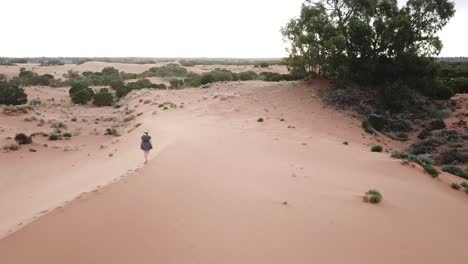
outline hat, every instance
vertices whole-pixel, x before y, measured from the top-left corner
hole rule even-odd
[[[146,129],[142,132],[146,135],[148,134],[148,130]]]

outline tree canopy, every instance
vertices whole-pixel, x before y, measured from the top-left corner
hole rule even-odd
[[[306,0],[303,4],[299,17],[290,20],[282,30],[283,37],[290,43],[289,52],[289,65],[293,73],[299,75],[352,81],[362,84],[385,84],[393,86],[406,86],[430,96],[437,96],[440,85],[437,81],[437,69],[431,57],[439,54],[442,48],[442,43],[437,34],[448,22],[453,17],[455,12],[454,3],[447,0],[408,0],[404,6],[398,7],[397,0],[326,0],[316,1]]]

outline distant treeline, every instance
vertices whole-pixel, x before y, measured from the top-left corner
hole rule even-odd
[[[468,62],[468,57],[437,57],[435,58],[437,61],[441,61],[456,62]]]
[[[185,66],[204,65],[255,65],[259,67],[268,67],[269,65],[282,64],[286,63],[283,59],[279,58],[271,59],[256,59],[222,58],[161,58],[139,57],[30,57],[16,58],[0,57],[0,65],[13,65],[25,63],[35,63],[43,65],[41,66],[72,64],[82,64],[89,61],[94,61],[116,63],[145,64],[154,64],[160,62],[173,62],[177,61]]]
[[[214,59],[203,58],[199,59],[182,59],[178,60],[181,65],[184,66],[207,65],[254,65],[258,67],[267,67],[270,65],[287,65],[287,61],[283,59],[234,59],[224,58]]]

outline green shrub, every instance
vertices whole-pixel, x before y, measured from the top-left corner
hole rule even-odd
[[[408,154],[405,152],[397,151],[393,151],[391,156],[394,158],[400,159],[404,159],[408,158]]]
[[[19,148],[19,145],[15,144],[9,144],[2,147],[3,150],[11,151],[14,151],[19,150],[20,146]]]
[[[468,183],[466,182],[462,182],[460,185],[464,188],[468,188]]]
[[[432,134],[430,130],[426,129],[422,130],[418,135],[418,138],[422,140],[423,140],[431,136]]]
[[[371,149],[372,152],[381,152],[383,151],[383,147],[379,145],[374,145],[376,146],[372,146]]]
[[[114,80],[110,81],[109,85],[113,90],[117,90],[120,89],[125,86],[125,84],[122,80],[118,79],[116,80]]]
[[[408,148],[408,152],[415,155],[428,153],[432,153],[435,149],[443,143],[441,140],[434,138],[430,138],[413,144]]]
[[[176,79],[171,79],[170,81],[170,85],[169,89],[177,89],[183,87],[184,83],[184,80]]]
[[[18,86],[13,84],[4,82],[0,82],[0,104],[11,105],[17,105],[26,104],[27,102],[27,96],[23,89],[18,87]]]
[[[453,183],[451,184],[451,188],[452,188],[456,190],[460,190],[461,188],[461,186],[457,183]]]
[[[375,190],[368,190],[363,197],[363,201],[365,202],[369,202],[375,204],[379,203],[382,201],[383,197],[379,191]]]
[[[41,105],[41,100],[39,99],[32,99],[29,103],[29,105],[35,106],[37,105]]]
[[[72,102],[76,104],[87,104],[92,99],[93,95],[87,90],[82,90],[73,94],[73,95],[71,98]]]
[[[256,72],[252,71],[247,71],[245,72],[240,72],[239,75],[239,79],[243,81],[252,80],[254,80],[258,78],[258,76]]]
[[[64,132],[66,133],[63,133],[63,137],[70,138],[72,137],[72,134],[68,132]]]
[[[366,132],[370,134],[375,134],[375,130],[372,125],[368,120],[366,120],[362,122],[362,126],[365,131]]]
[[[468,179],[468,175],[462,168],[455,166],[450,165],[448,166],[444,166],[442,167],[442,171],[458,176],[465,179]]]
[[[438,155],[437,159],[438,163],[443,164],[452,164],[453,162],[457,162],[464,163],[468,162],[468,153],[455,148],[456,149],[450,149],[442,152]]]
[[[232,81],[233,79],[233,74],[232,72],[225,69],[215,69],[215,70],[205,73],[201,76],[200,82],[202,85],[215,82]]]
[[[93,104],[100,107],[105,106],[110,106],[113,104],[114,100],[113,96],[112,95],[107,88],[101,88],[98,93],[95,94],[93,100]]]
[[[61,138],[59,134],[55,133],[51,133],[50,135],[49,133],[48,140],[55,141],[60,139]]]
[[[423,164],[421,165],[428,174],[435,178],[436,177],[438,177],[440,173],[439,172],[438,170],[431,165],[429,164]]]
[[[445,122],[441,119],[437,119],[432,121],[428,124],[428,128],[430,131],[443,129],[446,128]]]

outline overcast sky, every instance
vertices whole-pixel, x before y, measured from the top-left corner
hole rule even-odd
[[[0,47],[0,56],[18,57],[33,56],[104,56],[179,57],[286,57],[285,46],[279,29],[291,18],[298,15],[303,0],[117,0],[110,1],[94,0],[67,1],[63,0],[1,0],[0,28],[1,32]],[[457,0],[457,14],[440,35],[445,44],[441,56],[468,56],[468,29],[468,0]]]

